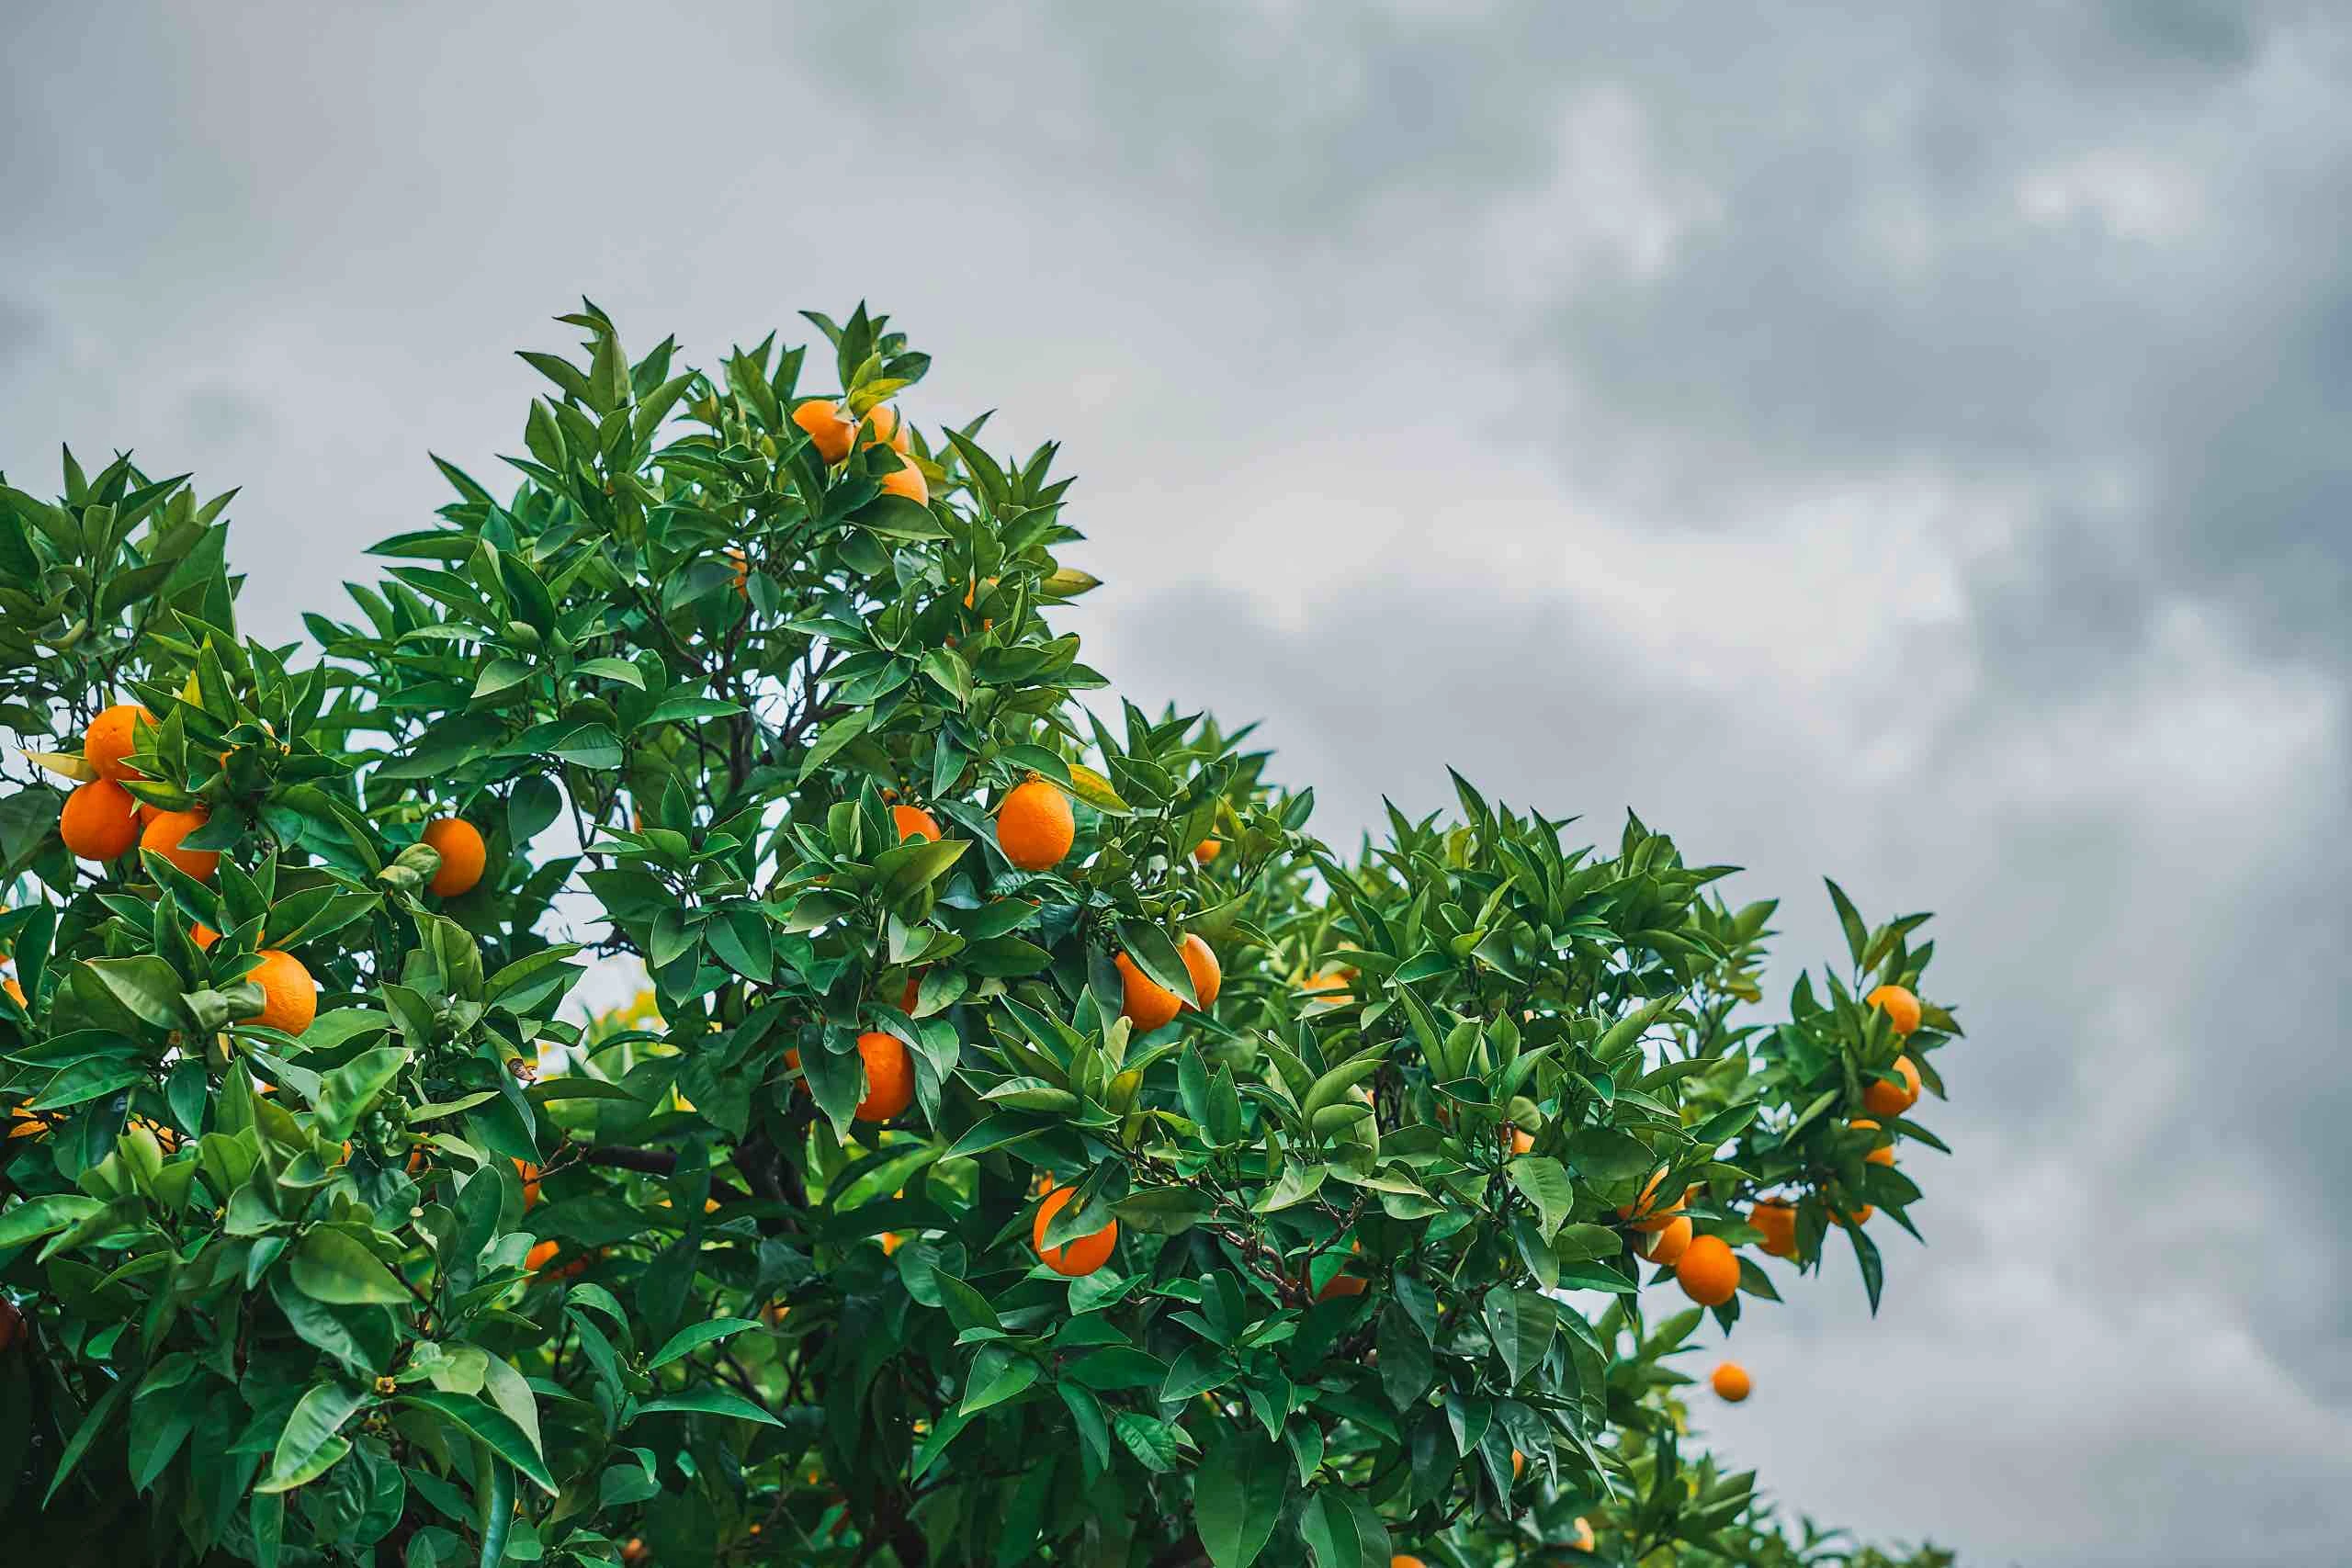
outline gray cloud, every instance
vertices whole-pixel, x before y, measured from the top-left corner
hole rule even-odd
[[[1200,9],[718,7],[676,19],[582,5],[556,28],[513,12],[34,7],[0,73],[13,306],[0,309],[0,467],[40,480],[60,436],[233,484],[256,628],[277,634],[441,498],[423,447],[493,475],[533,379],[503,350],[565,340],[543,320],[585,289],[644,344],[673,327],[699,353],[865,292],[940,355],[919,420],[998,407],[997,440],[1066,439],[1088,565],[1112,581],[1079,618],[1096,662],[1136,695],[1263,718],[1283,775],[1317,784],[1327,831],[1447,803],[1441,762],[1608,837],[1626,803],[1783,906],[1789,967],[1836,942],[1815,877],[1834,873],[1870,905],[1940,910],[1939,987],[1963,1002],[1973,1038],[1949,1056],[1951,1162],[1923,1155],[1928,1249],[1894,1245],[1888,1314],[1870,1322],[1845,1264],[1740,1331],[1758,1398],[1706,1422],[1781,1495],[1825,1517],[2031,1563],[2334,1562],[2352,1519],[2335,1481],[2352,1461],[2346,966],[2346,401],[2352,373],[2347,27],[2336,8],[2161,0],[2064,6],[1646,6],[1630,17],[1498,1]]]

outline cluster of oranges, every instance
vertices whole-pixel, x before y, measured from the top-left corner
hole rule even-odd
[[[1693,1302],[1711,1307],[1729,1303],[1738,1287],[1741,1265],[1734,1249],[1719,1236],[1692,1235],[1690,1219],[1678,1215],[1690,1195],[1689,1191],[1666,1207],[1653,1210],[1655,1190],[1665,1172],[1659,1171],[1635,1203],[1621,1211],[1621,1216],[1634,1221],[1636,1248],[1646,1259],[1675,1269],[1678,1284]],[[1747,1213],[1747,1223],[1761,1235],[1761,1249],[1769,1255],[1790,1259],[1797,1256],[1796,1207],[1788,1198],[1770,1196],[1758,1199]],[[1892,1068],[1901,1082],[1874,1079],[1864,1089],[1864,1106],[1878,1117],[1894,1118],[1906,1112],[1919,1097],[1922,1080],[1908,1055],[1898,1055]],[[1905,987],[1887,984],[1869,993],[1866,1005],[1885,1012],[1895,1035],[1907,1036],[1918,1027],[1923,1012],[1917,998]],[[1880,1121],[1857,1117],[1848,1123],[1849,1130],[1872,1135],[1873,1145],[1864,1156],[1866,1163],[1891,1167],[1896,1158]],[[1834,1216],[1860,1225],[1872,1216],[1872,1206],[1866,1204]],[[1746,1374],[1733,1367],[1741,1393],[1724,1396],[1735,1400],[1745,1397]]]
[[[138,729],[154,725],[153,714],[138,704],[121,704],[106,708],[85,727],[82,760],[98,775],[72,790],[60,810],[59,834],[69,852],[79,858],[104,863],[119,859],[135,848],[154,852],[194,881],[209,882],[217,872],[220,852],[188,848],[184,841],[207,824],[209,816],[200,804],[179,811],[161,808],[136,799],[123,784],[145,777],[127,761],[138,746]],[[241,1021],[299,1035],[310,1026],[317,1011],[317,985],[302,963],[279,949],[263,949],[257,964],[243,976],[260,986],[265,998],[261,1011]],[[429,887],[444,898],[458,897],[478,885],[486,865],[486,844],[479,829],[460,817],[433,818],[423,829],[422,840],[442,857]],[[220,935],[199,923],[191,931],[198,947],[209,949]],[[22,1003],[21,994],[10,980],[9,990]]]
[[[799,403],[791,412],[792,423],[808,435],[820,459],[829,467],[846,461],[854,447],[888,446],[900,459],[899,466],[878,479],[882,491],[925,505],[930,502],[927,482],[911,457],[908,428],[894,410],[885,404],[869,411],[863,424],[847,416],[835,400],[818,398]]]

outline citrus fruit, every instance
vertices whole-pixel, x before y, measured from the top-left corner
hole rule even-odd
[[[206,825],[207,814],[200,808],[158,812],[140,834],[141,848],[157,852],[176,868],[198,881],[209,880],[220,857],[218,851],[182,849],[182,840]]]
[[[911,1101],[913,1090],[911,1062],[905,1045],[892,1035],[871,1032],[861,1034],[856,1043],[868,1088],[865,1096],[854,1106],[854,1120],[871,1122],[885,1122],[903,1112]]]
[[[1893,1032],[1899,1036],[1907,1036],[1918,1028],[1922,1018],[1921,1002],[1913,992],[1900,985],[1883,985],[1871,991],[1866,999],[1867,1006],[1887,1012]]]
[[[61,811],[58,832],[70,852],[79,858],[110,862],[125,853],[140,840],[140,826],[133,797],[118,784],[105,779],[81,784],[68,795]]]
[[[1179,955],[1191,980],[1201,1009],[1205,1009],[1214,1004],[1221,989],[1221,966],[1214,952],[1206,942],[1196,934],[1187,933],[1179,947]]]
[[[1007,860],[1018,869],[1034,872],[1050,869],[1068,856],[1075,838],[1075,818],[1069,797],[1053,784],[1034,777],[1013,787],[1000,806],[996,818],[998,842]]]
[[[1921,1080],[1917,1068],[1906,1055],[1895,1058],[1893,1068],[1902,1081],[1898,1083],[1874,1078],[1865,1087],[1864,1102],[1867,1109],[1879,1117],[1894,1117],[1903,1115],[1916,1103],[1921,1091]]]
[[[1677,1281],[1687,1296],[1702,1306],[1718,1306],[1730,1301],[1736,1292],[1740,1272],[1739,1261],[1727,1243],[1716,1235],[1700,1235],[1691,1240],[1675,1267]]]
[[[1114,1220],[1090,1235],[1077,1237],[1058,1247],[1047,1247],[1044,1238],[1052,1217],[1069,1201],[1075,1189],[1064,1187],[1049,1190],[1033,1220],[1033,1248],[1046,1267],[1062,1275],[1073,1278],[1090,1274],[1102,1267],[1108,1259],[1117,1240],[1118,1227]]]
[[[482,875],[487,852],[481,832],[463,818],[447,817],[428,821],[422,833],[422,841],[437,851],[442,860],[429,884],[432,893],[446,898],[461,896],[476,886]]]
[[[140,705],[125,704],[109,706],[92,719],[84,735],[83,759],[96,770],[101,779],[113,782],[140,778],[143,775],[122,760],[135,749],[135,728],[141,720],[152,727],[154,716]]]
[[[1692,1224],[1687,1216],[1678,1216],[1660,1230],[1636,1232],[1636,1249],[1647,1260],[1662,1266],[1673,1266],[1683,1257],[1692,1239]]]
[[[899,804],[891,807],[892,819],[901,843],[913,840],[939,841],[943,836],[940,825],[935,818],[926,810],[910,805]]]
[[[1116,954],[1114,962],[1122,980],[1123,993],[1122,1013],[1130,1020],[1135,1033],[1147,1034],[1163,1027],[1172,1021],[1184,1005],[1176,994],[1153,981],[1125,952]]]
[[[1748,1223],[1763,1235],[1762,1247],[1769,1255],[1783,1258],[1793,1258],[1796,1254],[1796,1210],[1791,1203],[1776,1199],[1761,1200],[1751,1207],[1747,1214]]]
[[[928,505],[929,495],[927,483],[923,476],[910,459],[901,458],[898,468],[891,472],[879,476],[880,488],[886,493],[900,496],[922,505]]]
[[[1736,1404],[1744,1401],[1751,1391],[1751,1381],[1748,1373],[1738,1363],[1726,1360],[1716,1367],[1710,1375],[1710,1383],[1716,1395],[1728,1403]]]
[[[261,1012],[242,1021],[300,1036],[310,1025],[317,1013],[317,987],[306,967],[291,955],[280,950],[265,949],[260,952],[260,962],[243,977],[262,987],[265,999]]]
[[[814,399],[797,405],[791,413],[792,423],[808,434],[822,462],[828,465],[839,463],[849,455],[855,432],[855,425],[844,416],[832,400]]]
[[[1224,847],[1220,840],[1213,838],[1204,840],[1194,847],[1192,852],[1193,859],[1202,865],[1207,865],[1218,858]]]

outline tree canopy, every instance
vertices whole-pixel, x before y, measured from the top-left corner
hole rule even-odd
[[[1763,1005],[1772,902],[1726,903],[1724,877],[1633,816],[1606,849],[1453,777],[1459,814],[1388,819],[1352,845],[1317,838],[1314,793],[1280,784],[1247,729],[1116,700],[1056,617],[1092,587],[1054,448],[992,454],[982,420],[925,433],[898,412],[930,361],[863,305],[808,349],[764,342],[698,372],[667,342],[632,359],[605,313],[583,303],[578,355],[524,354],[552,386],[530,406],[508,496],[435,458],[456,494],[433,525],[381,542],[382,576],[283,648],[240,632],[223,496],[117,458],[48,501],[0,485],[0,719],[22,742],[0,772],[0,945],[14,963],[0,1021],[0,1498],[30,1561],[226,1563],[1288,1564],[1892,1562],[1781,1516],[1690,1436],[1693,1335],[1776,1304],[1837,1244],[1877,1307],[1885,1269],[1868,1220],[1910,1231],[1920,1190],[1893,1152],[1943,1148],[1914,1112],[1958,1026],[1924,990],[1923,915],[1871,922],[1831,883],[1848,952]],[[640,1001],[592,1014],[573,993],[595,965],[643,964]]]

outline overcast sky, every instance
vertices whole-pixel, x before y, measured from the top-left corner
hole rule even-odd
[[[0,51],[0,463],[15,484],[53,494],[57,441],[245,489],[232,513],[252,628],[281,634],[446,496],[426,448],[492,479],[537,380],[508,350],[569,346],[548,317],[592,295],[640,351],[672,330],[701,356],[867,297],[939,357],[910,410],[923,423],[997,407],[996,445],[1063,439],[1086,567],[1110,581],[1077,619],[1093,661],[1130,694],[1262,720],[1283,778],[1317,784],[1327,833],[1451,799],[1441,764],[1611,838],[1628,803],[1701,858],[1749,866],[1735,894],[1784,897],[1789,964],[1831,952],[1825,871],[1876,912],[1939,911],[1934,998],[1959,1003],[1972,1037],[1941,1058],[1956,1100],[1927,1116],[1958,1153],[1914,1156],[1928,1249],[1890,1234],[1886,1313],[1871,1321],[1847,1258],[1739,1332],[1757,1397],[1700,1411],[1714,1440],[1792,1505],[1864,1530],[2036,1565],[2342,1562],[2352,1530],[2352,1065],[2346,1062],[2347,580],[2352,580],[2352,20],[2341,6],[2145,0],[2100,6],[1576,6],[1543,1],[1154,7],[1074,2],[954,16],[946,6],[527,6],[16,5]]]

